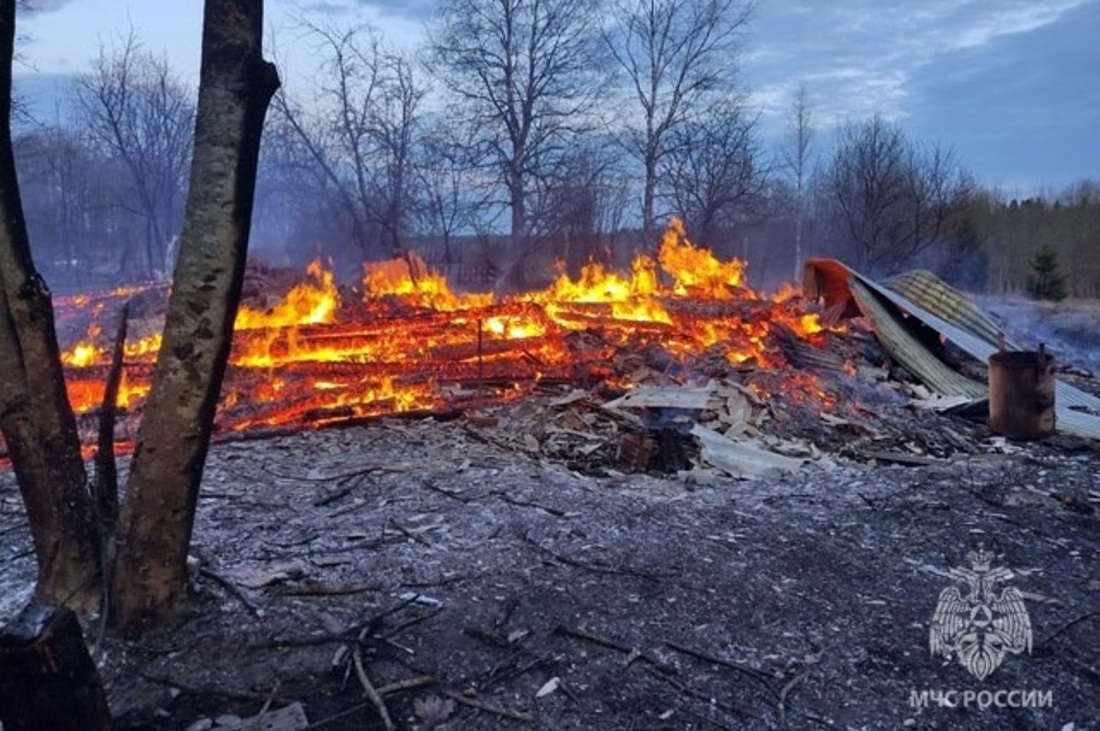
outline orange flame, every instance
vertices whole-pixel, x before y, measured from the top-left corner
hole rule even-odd
[[[388,261],[363,265],[363,298],[342,297],[331,271],[315,259],[302,279],[280,302],[265,310],[241,307],[236,320],[231,365],[219,408],[234,415],[224,426],[234,430],[281,424],[309,425],[445,405],[450,382],[489,378],[504,385],[518,372],[533,381],[552,375],[599,374],[604,378],[619,346],[656,347],[686,362],[709,350],[736,365],[751,361],[764,368],[782,368],[786,363],[780,350],[770,343],[774,325],[780,324],[812,344],[822,344],[827,334],[817,315],[806,311],[800,298],[779,307],[753,293],[744,284],[745,265],[737,260],[723,261],[687,240],[682,222],[671,220],[656,257],[638,255],[625,275],[594,261],[584,266],[575,281],[562,272],[546,290],[499,301],[490,294],[455,293],[441,273],[433,270],[413,251]],[[85,338],[65,350],[70,398],[78,413],[96,409],[102,399],[101,368],[110,354],[94,321],[109,311],[110,296],[69,298],[63,308],[66,313],[83,312],[93,320]],[[120,391],[119,405],[135,410],[147,395],[149,367],[162,342],[159,333],[125,343],[125,359],[130,369]],[[792,381],[798,392],[822,398],[811,375]],[[520,386],[497,385],[496,398],[507,399],[523,392]],[[584,331],[600,331],[593,339]]]

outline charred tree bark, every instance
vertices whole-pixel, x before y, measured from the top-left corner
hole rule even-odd
[[[193,161],[183,234],[153,386],[139,436],[119,527],[116,562],[110,599],[116,625],[131,631],[164,620],[176,611],[185,596],[187,551],[191,537],[201,478],[213,425],[215,409],[230,350],[234,320],[239,302],[249,237],[261,131],[268,105],[280,82],[274,66],[261,58],[263,0],[209,0],[205,1],[199,97]]]
[[[74,612],[66,608],[32,602],[11,622],[0,631],[0,723],[7,731],[109,731],[111,724],[107,702],[99,674],[87,651],[80,625]]]
[[[15,27],[15,0],[0,1],[0,374],[0,428],[7,443],[28,516],[38,563],[37,596],[62,604],[71,603],[82,606],[96,598],[99,587],[99,554],[91,501],[74,418],[64,381],[49,289],[33,265],[16,172],[10,130],[12,67]]]

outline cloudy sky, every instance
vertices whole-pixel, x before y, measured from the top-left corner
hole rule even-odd
[[[795,90],[805,84],[819,125],[818,148],[826,147],[837,124],[879,113],[902,124],[910,137],[949,145],[981,181],[1015,195],[1055,189],[1085,177],[1100,177],[1100,0],[760,0],[741,74],[769,137],[780,133]],[[149,48],[164,50],[185,79],[197,79],[202,0],[35,0],[42,10],[20,21],[25,61],[18,74],[46,79],[86,71],[101,45],[132,25]],[[373,23],[391,43],[414,47],[434,4],[431,0],[267,0],[268,26],[275,31],[280,55],[287,56],[286,81],[294,83],[296,18]]]

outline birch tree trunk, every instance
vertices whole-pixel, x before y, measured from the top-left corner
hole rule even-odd
[[[268,104],[280,83],[274,66],[262,59],[263,0],[205,0],[200,85],[191,176],[179,257],[175,268],[165,328],[151,392],[139,435],[120,521],[116,559],[110,595],[111,611],[115,625],[130,631],[170,618],[185,598],[187,549],[190,543],[201,480],[219,394],[228,359],[248,245],[261,132]]]

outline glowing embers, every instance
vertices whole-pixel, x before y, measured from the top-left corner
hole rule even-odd
[[[736,260],[722,261],[686,240],[681,223],[672,221],[656,257],[640,254],[624,274],[592,261],[573,280],[562,272],[546,290],[497,302],[491,294],[458,294],[413,251],[386,262],[364,265],[363,291],[337,288],[332,272],[314,260],[301,280],[270,308],[240,308],[218,419],[223,430],[309,426],[391,413],[452,408],[474,392],[479,399],[510,400],[546,381],[590,382],[614,377],[637,353],[659,352],[685,374],[705,360],[733,368],[788,369],[776,334],[792,334],[811,347],[821,348],[829,334],[796,297],[782,302],[756,295],[743,285],[744,265]],[[71,330],[86,334],[64,353],[71,399],[78,412],[94,411],[101,401],[111,343],[104,332],[126,297],[121,292],[64,300],[60,313]],[[149,385],[160,338],[157,315],[143,319],[146,337],[126,342],[126,373],[120,405],[138,408]],[[800,381],[798,391],[825,401],[810,382]]]

